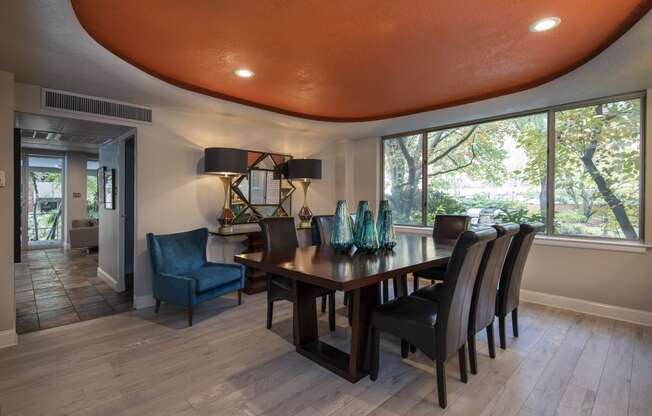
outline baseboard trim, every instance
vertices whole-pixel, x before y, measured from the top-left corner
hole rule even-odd
[[[17,345],[17,339],[18,341],[17,334],[15,330],[16,329],[12,329],[8,330],[0,331],[0,349]]]
[[[142,296],[134,296],[134,300],[133,305],[135,309],[141,309],[150,307],[154,306],[156,302],[155,301],[154,297],[151,295],[146,295]]]
[[[573,311],[632,323],[640,325],[652,327],[652,312],[645,311],[611,305],[579,299],[566,297],[539,292],[522,289],[520,297],[524,301],[541,305],[550,306]]]
[[[118,291],[119,291],[119,286],[117,280],[112,276],[107,273],[102,269],[99,266],[97,269],[97,274],[100,279],[101,279],[110,286],[113,290]]]

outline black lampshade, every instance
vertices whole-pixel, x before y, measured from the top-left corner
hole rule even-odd
[[[318,159],[292,159],[287,162],[287,171],[289,179],[322,179],[322,161]]]
[[[205,168],[205,173],[224,174],[246,174],[248,167],[247,160],[248,156],[248,152],[245,150],[229,148],[206,148],[204,164]]]

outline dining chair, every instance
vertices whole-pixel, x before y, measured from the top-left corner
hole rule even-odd
[[[472,374],[477,374],[477,358],[475,337],[478,332],[486,330],[490,357],[495,359],[494,328],[494,316],[498,284],[508,249],[512,240],[520,228],[518,224],[493,225],[497,233],[497,238],[488,244],[482,259],[473,291],[470,309],[468,332],[468,343],[470,370]],[[423,287],[413,294],[440,303],[442,283]]]
[[[433,238],[435,243],[444,244],[454,244],[458,237],[469,228],[470,221],[470,217],[465,215],[451,215],[437,214],[435,218],[433,229]],[[421,278],[430,280],[431,284],[437,280],[441,280],[445,274],[446,270],[446,265],[441,265],[420,271],[413,274],[413,286],[414,291],[419,290],[419,279]]]
[[[505,319],[507,315],[511,313],[512,321],[513,336],[518,338],[518,310],[520,295],[520,288],[522,280],[524,267],[532,245],[535,235],[545,229],[545,225],[540,222],[529,224],[521,224],[520,229],[514,238],[508,253],[503,267],[499,284],[495,308],[495,314],[499,320],[499,329],[500,347],[506,350],[506,340]]]
[[[292,217],[270,217],[261,219],[259,223],[262,231],[263,247],[264,251],[280,251],[293,250],[299,247],[294,220]],[[275,301],[283,300],[294,302],[294,292],[292,283],[289,279],[273,274],[267,274],[267,329],[271,329],[273,317],[273,306]],[[335,291],[325,288],[317,292],[316,297],[321,297],[324,304],[327,296],[329,303],[329,330],[335,331]]]
[[[380,332],[386,332],[401,338],[401,356],[407,358],[409,345],[415,346],[436,362],[436,368],[438,399],[440,407],[446,408],[446,388],[445,361],[457,351],[462,382],[467,383],[466,360],[466,347],[470,307],[474,285],[487,244],[494,240],[498,234],[492,227],[478,231],[466,231],[461,234],[454,247],[444,281],[441,285],[441,295],[436,302],[413,295],[400,297],[383,304],[372,310],[370,322],[370,378],[375,381],[378,377],[379,362]]]

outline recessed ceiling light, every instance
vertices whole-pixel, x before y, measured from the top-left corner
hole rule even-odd
[[[557,17],[548,17],[535,21],[530,27],[531,32],[541,32],[546,31],[552,29],[556,27],[561,23],[561,19]]]
[[[240,68],[234,71],[235,75],[236,75],[242,78],[250,78],[254,76],[255,75],[254,72],[248,69],[244,68]]]

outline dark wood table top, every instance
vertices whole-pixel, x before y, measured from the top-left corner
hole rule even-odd
[[[372,254],[353,251],[346,254],[335,253],[329,245],[302,247],[294,250],[273,252],[255,252],[236,255],[235,262],[254,268],[335,290],[348,291],[376,283],[388,279],[446,263],[450,257],[453,249],[452,245],[435,245],[433,237],[416,235],[398,234],[396,247],[391,251],[380,250]]]

